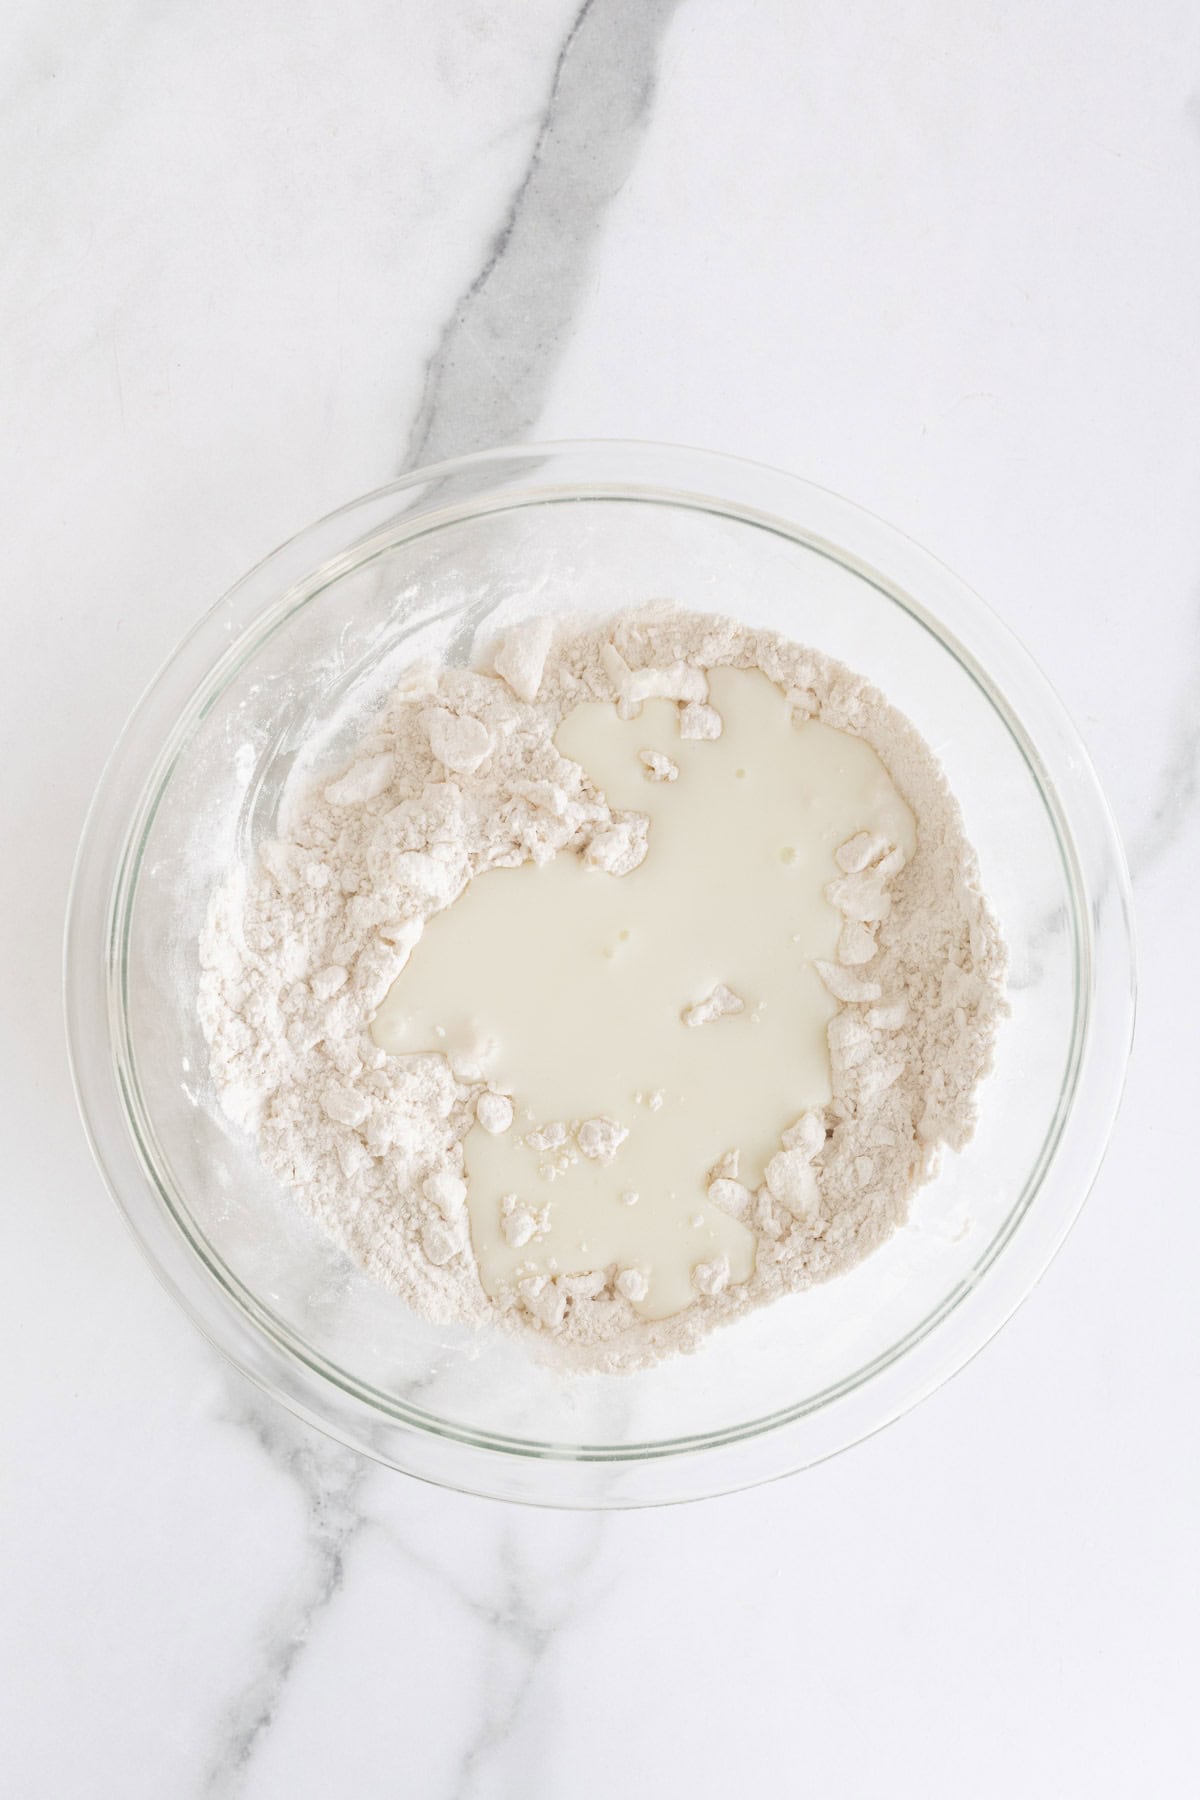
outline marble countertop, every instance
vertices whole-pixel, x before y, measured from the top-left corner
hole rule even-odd
[[[1200,99],[1200,13],[1185,0],[989,5],[677,0],[266,0],[259,5],[17,0],[0,57],[0,449],[6,653],[2,662],[5,1190],[2,1788],[25,1797],[467,1799],[738,1792],[1025,1799],[1184,1794],[1196,1768],[1196,975],[1183,924],[1200,880],[1200,529]],[[1011,1325],[966,1371],[895,1428],[805,1476],[723,1501],[627,1516],[538,1514],[436,1491],[358,1460],[294,1421],[223,1364],[154,1281],[106,1198],[75,1119],[59,1023],[60,919],[75,841],[97,770],[135,696],[190,622],[244,569],[317,514],[437,455],[528,437],[633,436],[703,444],[775,463],[849,494],[938,553],[1011,622],[1065,698],[1087,738],[1131,852],[1141,933],[1141,1021],[1126,1103],[1102,1176],[1066,1248]]]

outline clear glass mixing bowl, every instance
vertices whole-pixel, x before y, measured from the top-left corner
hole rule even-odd
[[[888,1423],[963,1365],[1019,1304],[1061,1243],[1095,1175],[1118,1102],[1133,1024],[1133,967],[1128,884],[1119,843],[1089,761],[1060,704],[1011,635],[954,576],[906,539],[846,502],[783,473],[706,453],[646,445],[601,443],[493,451],[414,474],[310,527],[247,575],[192,631],[143,698],[104,772],[81,844],[67,927],[68,1032],[81,1109],[106,1182],[159,1275],[213,1342],[269,1393],[330,1434],[390,1466],[455,1487],[528,1503],[617,1507],[677,1500],[738,1488],[810,1465]],[[403,666],[420,655],[467,662],[477,635],[534,611],[583,616],[667,596],[700,611],[724,611],[819,647],[871,678],[914,722],[945,764],[1012,955],[1010,1005],[975,1140],[919,1196],[909,1225],[853,1272],[716,1332],[698,1353],[633,1375],[562,1377],[503,1334],[429,1325],[352,1266],[259,1166],[253,1144],[226,1121],[215,1102],[195,1006],[198,937],[210,887],[268,834],[295,758],[320,735],[330,762],[347,748]]]

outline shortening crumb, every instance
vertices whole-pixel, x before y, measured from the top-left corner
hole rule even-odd
[[[685,1024],[690,1027],[694,1027],[715,1022],[723,1017],[736,1015],[744,1010],[744,1001],[724,984],[718,984],[705,999],[685,1009],[681,1015]]]
[[[507,1131],[513,1123],[514,1111],[512,1101],[505,1095],[486,1090],[477,1099],[475,1109],[477,1122],[492,1135],[498,1135]]]
[[[489,672],[421,667],[403,680],[351,760],[312,785],[256,861],[213,893],[202,939],[199,1007],[214,1083],[229,1118],[256,1135],[264,1162],[347,1253],[418,1312],[437,1320],[500,1324],[569,1367],[622,1371],[695,1346],[716,1323],[850,1268],[905,1221],[913,1191],[932,1174],[943,1147],[962,1148],[974,1129],[976,1088],[989,1067],[1003,993],[1004,953],[955,804],[936,761],[911,725],[866,682],[817,652],[727,619],[659,609],[623,615],[557,639],[548,619],[528,620],[494,647]],[[789,701],[797,728],[813,718],[871,744],[917,819],[917,850],[910,862],[866,831],[841,844],[825,898],[842,915],[835,959],[818,970],[836,1008],[828,1029],[833,1098],[825,1109],[780,1122],[780,1141],[756,1192],[741,1179],[735,1150],[707,1174],[710,1204],[754,1229],[759,1249],[751,1279],[735,1284],[720,1257],[693,1265],[691,1305],[662,1321],[637,1316],[650,1284],[638,1266],[522,1276],[504,1296],[485,1294],[474,1258],[463,1142],[476,1123],[486,1133],[523,1132],[548,1180],[580,1156],[601,1167],[619,1153],[624,1128],[604,1116],[537,1126],[483,1081],[475,1049],[388,1056],[369,1037],[370,1022],[431,918],[485,871],[577,852],[595,871],[619,877],[637,868],[649,850],[645,817],[614,813],[553,738],[580,698],[608,700],[628,719],[650,698],[676,702],[682,740],[716,740],[723,722],[709,701],[708,670],[760,669]],[[546,1228],[547,1204],[505,1196],[497,1223],[510,1247],[533,1243]],[[721,984],[686,1008],[687,1024],[719,1031],[744,1002]],[[650,780],[674,780],[672,759],[651,751],[643,759]],[[658,1090],[639,1097],[652,1112],[664,1102]]]

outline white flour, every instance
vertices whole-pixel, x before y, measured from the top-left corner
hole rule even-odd
[[[727,620],[654,608],[555,640],[547,620],[517,628],[494,652],[495,673],[417,670],[389,701],[349,767],[304,795],[280,837],[260,849],[261,868],[228,881],[213,895],[201,946],[200,1015],[223,1108],[257,1138],[263,1160],[352,1258],[421,1313],[438,1320],[503,1323],[572,1365],[617,1371],[691,1347],[720,1320],[843,1271],[884,1241],[905,1218],[914,1189],[934,1171],[939,1146],[962,1148],[974,1129],[974,1090],[989,1066],[1002,997],[1004,950],[939,765],[915,731],[871,686],[820,654]],[[658,1323],[640,1320],[613,1272],[542,1280],[498,1303],[483,1293],[469,1245],[461,1142],[476,1119],[488,1130],[505,1130],[512,1109],[467,1067],[438,1055],[386,1056],[367,1027],[431,915],[452,902],[476,873],[573,850],[615,875],[636,865],[645,851],[645,819],[612,813],[579,766],[562,758],[552,739],[564,716],[583,699],[616,700],[625,714],[655,695],[678,700],[684,737],[715,737],[721,719],[707,703],[707,668],[760,668],[805,715],[862,737],[876,750],[917,819],[918,852],[897,872],[885,845],[854,839],[839,856],[846,875],[829,894],[845,917],[837,958],[823,975],[841,1009],[828,1028],[834,1099],[823,1115],[780,1121],[781,1146],[757,1195],[740,1185],[734,1168],[716,1169],[709,1197],[754,1226],[759,1239],[755,1274],[741,1286],[714,1281],[686,1311]]]

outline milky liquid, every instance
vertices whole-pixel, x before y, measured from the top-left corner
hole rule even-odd
[[[446,912],[434,916],[375,1017],[374,1039],[389,1052],[439,1051],[473,1056],[491,1085],[513,1095],[515,1123],[499,1136],[475,1126],[464,1141],[471,1234],[483,1286],[492,1296],[529,1273],[570,1274],[617,1268],[640,1270],[647,1287],[635,1310],[649,1319],[674,1315],[696,1298],[695,1267],[727,1261],[730,1282],[743,1283],[754,1269],[754,1231],[707,1201],[706,1176],[727,1151],[739,1151],[739,1180],[755,1188],[787,1125],[831,1098],[827,1027],[837,1008],[812,965],[834,959],[841,918],[822,893],[839,874],[834,851],[858,831],[876,832],[912,855],[914,822],[875,753],[861,740],[811,721],[797,726],[780,691],[758,672],[713,670],[709,694],[725,725],[716,741],[681,741],[675,704],[655,699],[627,722],[607,703],[583,703],[563,721],[555,739],[563,755],[580,762],[614,808],[649,814],[649,851],[639,868],[620,878],[589,868],[574,854],[481,875]],[[525,1140],[538,1127],[611,1118],[628,1132],[610,1163],[582,1156],[570,1134],[560,1146],[537,1149]],[[502,1201],[515,1195],[545,1229],[531,1241],[510,1246],[502,1225]],[[682,1016],[721,985],[740,998],[743,1010],[689,1026]],[[680,771],[675,780],[649,780],[640,752],[664,752]]]

